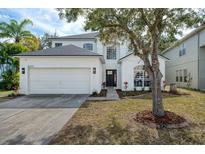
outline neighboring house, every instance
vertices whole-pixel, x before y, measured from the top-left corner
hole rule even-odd
[[[185,87],[197,89],[205,89],[205,26],[201,26],[189,34],[178,41],[172,46],[164,51],[163,50],[163,55],[170,59],[170,60],[166,62],[166,81],[169,83],[176,83],[178,87]]]
[[[105,82],[107,86],[111,86],[117,89],[127,90],[150,90],[150,81],[148,75],[144,70],[143,62],[139,58],[131,53],[128,48],[127,42],[122,43],[118,43],[115,45],[105,45],[98,39],[98,33],[88,33],[84,34],[61,37],[51,38],[53,48],[32,52],[19,54],[20,62],[20,93],[25,94],[90,94],[94,92],[100,92],[103,86],[101,85]],[[162,56],[159,56],[160,65],[160,69],[163,75],[162,83],[165,79],[165,64],[166,58]],[[124,82],[128,82],[126,89]]]

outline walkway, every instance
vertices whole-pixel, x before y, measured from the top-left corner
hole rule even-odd
[[[113,87],[107,87],[107,93],[106,97],[88,97],[87,100],[92,101],[108,101],[119,100],[119,97],[116,91]]]

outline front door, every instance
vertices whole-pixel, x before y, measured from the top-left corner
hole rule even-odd
[[[116,86],[117,84],[117,70],[106,70],[106,86]]]

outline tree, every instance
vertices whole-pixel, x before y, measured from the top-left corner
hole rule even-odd
[[[20,43],[11,43],[3,42],[5,43],[0,43],[0,61],[2,72],[6,71],[7,70],[14,70],[16,73],[19,69],[19,65],[18,58],[14,57],[12,57],[16,54],[24,52],[27,52],[29,49],[25,46]]]
[[[57,36],[55,32],[53,35],[48,33],[44,33],[44,35],[43,36],[39,38],[40,44],[40,49],[42,49],[51,48],[52,46],[52,41],[48,38],[56,37]]]
[[[14,43],[19,43],[23,44],[23,45],[28,47],[30,51],[37,50],[39,47],[39,40],[29,31],[24,28],[29,25],[33,25],[32,21],[28,19],[25,19],[18,23],[16,20],[12,19],[9,23],[3,22],[0,23],[0,38],[6,38],[10,39],[14,41]]]
[[[3,80],[1,84],[2,84],[2,88],[6,89],[7,90],[17,90],[19,85],[19,59],[15,57],[12,56],[14,55],[23,52],[27,52],[29,49],[25,46],[20,43],[11,43],[3,42],[5,43],[0,43],[0,66],[1,72],[0,70]]]
[[[161,83],[162,75],[159,69],[159,62],[158,58],[159,48],[167,38],[168,41],[171,35],[174,39],[176,34],[180,34],[183,28],[187,28],[195,26],[199,26],[203,22],[204,16],[204,9],[169,9],[163,8],[155,9],[151,8],[143,9],[139,8],[125,9],[114,9],[116,8],[108,9],[83,9],[75,8],[73,9],[56,9],[59,11],[59,15],[61,19],[65,18],[69,22],[76,21],[79,16],[85,16],[85,30],[89,29],[95,31],[99,31],[99,35],[101,40],[105,42],[112,42],[118,39],[122,41],[129,40],[130,47],[133,51],[135,55],[139,56],[144,62],[145,70],[148,72],[151,79],[152,97],[152,110],[154,115],[159,117],[164,116],[165,113],[162,101]]]
[[[34,51],[39,49],[40,47],[40,40],[36,37],[34,36],[28,39],[26,39],[26,38],[21,41],[20,43],[29,49],[29,51]]]
[[[16,20],[12,19],[9,23],[3,22],[0,23],[0,38],[5,38],[14,39],[15,44],[16,43],[20,43],[22,40],[27,39],[31,39],[35,36],[29,31],[25,30],[25,27],[29,25],[33,25],[32,21],[28,19],[26,19],[22,20],[19,24]]]

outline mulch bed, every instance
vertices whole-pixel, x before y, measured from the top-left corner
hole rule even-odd
[[[148,126],[148,127],[155,128],[182,128],[188,126],[187,120],[182,117],[178,115],[173,112],[167,111],[165,111],[165,116],[163,117],[157,117],[152,114],[152,111],[146,110],[141,112],[140,112],[135,115],[134,120],[139,123],[141,123]]]
[[[144,94],[149,93],[149,91],[123,91],[120,89],[116,89],[116,91],[120,98],[121,98],[129,96],[138,96]]]
[[[100,93],[94,93],[91,95],[89,96],[92,97],[106,97],[107,93],[107,89],[102,89]]]
[[[151,93],[151,91],[123,91],[120,89],[116,89],[117,92],[120,98],[126,97],[135,98],[146,99],[150,99],[152,98]],[[164,97],[175,97],[184,95],[188,95],[190,94],[175,92],[177,93],[171,93],[168,91],[162,91],[163,98]]]

